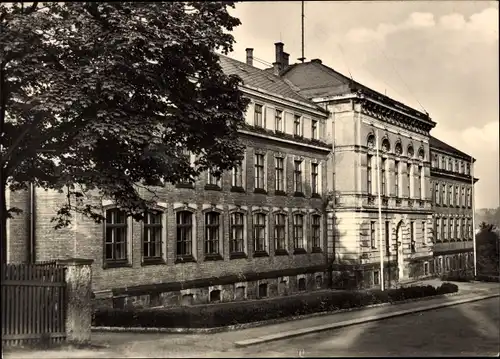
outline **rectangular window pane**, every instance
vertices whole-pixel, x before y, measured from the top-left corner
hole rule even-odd
[[[254,125],[257,127],[263,127],[263,109],[262,105],[255,104],[254,119]]]

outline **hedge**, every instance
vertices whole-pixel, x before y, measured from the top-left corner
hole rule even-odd
[[[189,306],[161,309],[111,309],[107,308],[99,309],[94,312],[92,326],[121,327],[140,327],[173,328],[183,327],[198,328],[206,328],[226,326],[267,320],[321,312],[360,307],[376,304],[406,300],[457,292],[457,285],[450,283],[443,283],[440,287],[436,288],[432,286],[417,286],[386,290],[360,291],[335,291],[319,293],[311,293],[311,296],[303,297],[284,297],[279,299],[224,303],[211,305]]]

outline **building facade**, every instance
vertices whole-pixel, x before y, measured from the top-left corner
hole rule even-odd
[[[433,250],[435,274],[445,275],[458,271],[472,272],[474,263],[473,252],[473,184],[478,180],[473,177],[473,167],[475,159],[453,147],[431,136],[431,177],[433,192],[432,200],[433,206],[433,230],[435,239],[434,252]]]

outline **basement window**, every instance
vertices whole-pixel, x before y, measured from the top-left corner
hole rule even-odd
[[[212,290],[210,293],[210,302],[219,302],[221,299],[221,290]]]
[[[264,298],[268,296],[268,287],[266,283],[261,283],[263,284],[259,284],[258,289],[258,294],[259,298]]]

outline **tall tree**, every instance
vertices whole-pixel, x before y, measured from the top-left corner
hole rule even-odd
[[[220,67],[216,51],[230,52],[235,39],[229,32],[241,22],[229,14],[228,8],[235,5],[231,2],[85,2],[23,3],[0,4],[0,206],[2,258],[5,262],[6,219],[15,209],[5,207],[5,192],[7,187],[14,191],[26,189],[30,183],[48,189],[56,189],[66,194],[67,200],[56,216],[56,227],[67,225],[71,220],[71,213],[79,212],[97,221],[103,220],[101,207],[83,199],[91,193],[113,200],[129,214],[139,220],[152,198],[143,195],[160,183],[192,179],[208,168],[220,172],[230,168],[242,160],[242,147],[238,141],[237,131],[243,122],[247,102],[238,88],[240,78],[225,75]],[[197,162],[192,166],[183,154],[187,150],[197,155]]]

